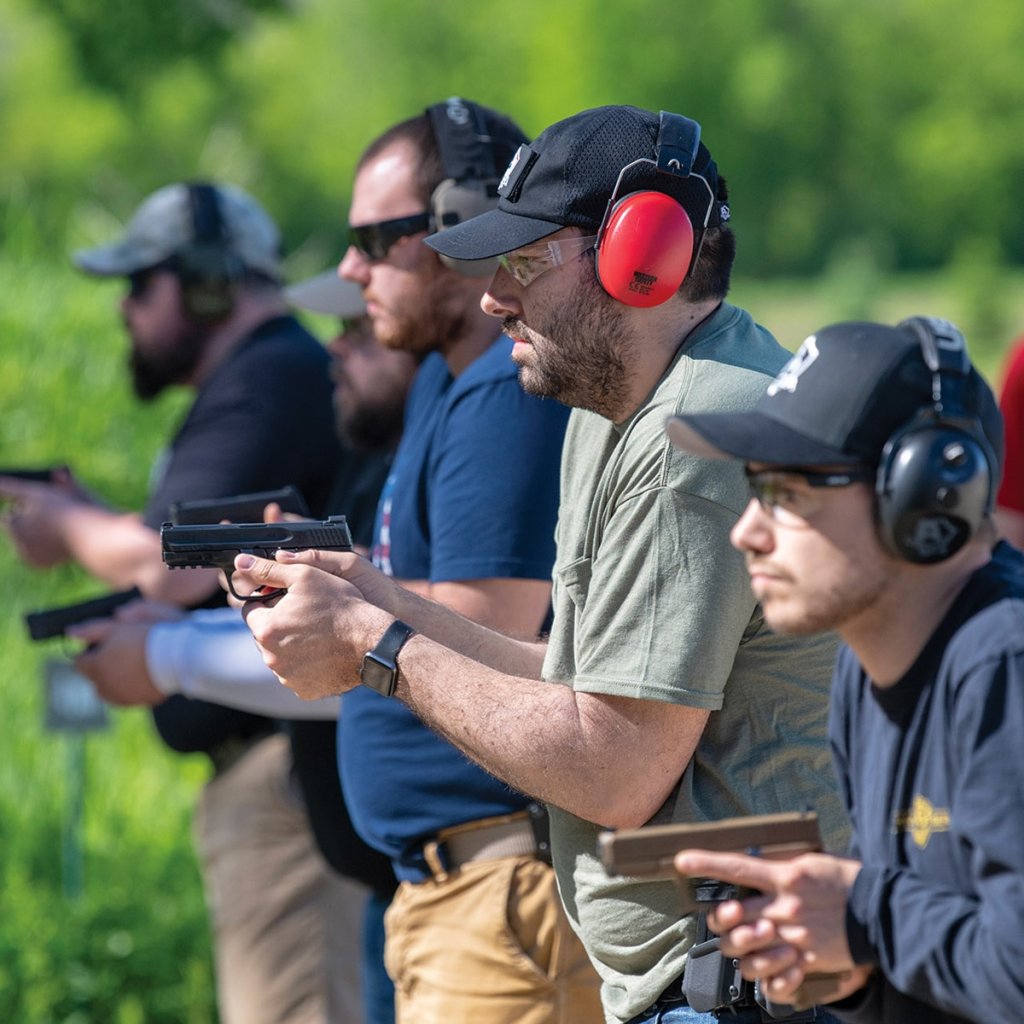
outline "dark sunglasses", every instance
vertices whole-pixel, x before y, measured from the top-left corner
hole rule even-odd
[[[133,299],[140,299],[146,292],[155,274],[160,271],[173,270],[173,260],[164,260],[158,264],[126,274],[128,282],[128,296]]]
[[[428,212],[358,226],[349,225],[349,242],[367,259],[377,261],[385,258],[393,245],[403,238],[430,229],[432,218]]]

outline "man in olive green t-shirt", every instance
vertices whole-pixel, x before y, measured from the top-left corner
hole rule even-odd
[[[741,468],[684,454],[670,446],[663,427],[671,413],[751,408],[789,355],[744,312],[725,303],[734,253],[725,186],[693,120],[629,107],[603,107],[558,122],[519,150],[500,182],[498,208],[427,238],[427,244],[455,260],[502,258],[482,303],[516,342],[512,353],[525,390],[574,406],[564,447],[552,631],[548,642],[511,638],[476,625],[401,589],[350,554],[303,553],[286,564],[240,556],[235,575],[249,584],[287,587],[289,593],[273,606],[246,606],[248,623],[272,670],[305,698],[344,691],[357,681],[408,705],[425,721],[500,779],[545,801],[551,810],[553,851],[562,899],[603,980],[602,999],[609,1022],[712,1021],[684,1004],[680,985],[695,922],[681,914],[673,883],[605,877],[594,855],[598,829],[815,808],[830,849],[841,845],[846,833],[832,777],[825,728],[834,639],[777,637],[766,629],[728,535],[749,496]],[[510,434],[508,458],[516,458],[516,436]]]

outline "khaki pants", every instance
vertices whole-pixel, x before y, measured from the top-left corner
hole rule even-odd
[[[328,867],[316,846],[301,798],[292,777],[289,740],[280,734],[257,741],[234,765],[207,783],[195,814],[195,838],[211,917],[221,1024],[363,1024],[360,984],[362,916],[369,890],[360,883],[339,876]]]
[[[563,911],[551,868],[532,858],[509,857],[466,864],[443,882],[403,883],[386,915],[386,966],[396,986],[397,1024],[600,1024],[603,1020],[599,996],[599,979]]]

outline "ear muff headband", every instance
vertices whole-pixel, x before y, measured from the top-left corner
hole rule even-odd
[[[895,555],[914,564],[932,564],[953,557],[975,534],[991,511],[994,498],[995,460],[976,415],[967,412],[966,392],[971,366],[962,334],[950,323],[936,318],[916,317],[899,324],[914,331],[920,341],[922,357],[933,374],[932,405],[924,408],[886,442],[878,469],[875,500],[877,528],[883,544]]]
[[[654,160],[643,159],[632,162],[621,170],[601,225],[596,251],[596,270],[598,279],[609,295],[626,305],[643,308],[662,304],[678,291],[691,267],[696,262],[715,199],[714,191],[706,178],[693,172],[700,140],[700,124],[679,114],[662,111]],[[653,188],[621,193],[631,171],[653,168],[655,185],[659,174],[687,180],[698,187],[697,195],[706,197],[703,213],[695,227],[683,205],[671,195]]]
[[[444,103],[436,104],[427,110],[438,147],[445,177],[433,192],[430,201],[431,231],[441,231],[496,207],[499,177],[483,112],[475,103],[453,96]],[[497,268],[497,260],[457,260],[440,254],[442,262],[463,274],[470,276],[491,276]]]
[[[236,288],[244,273],[244,268],[236,255],[229,250],[227,234],[217,191],[212,185],[204,183],[189,183],[188,191],[192,228],[192,241],[175,255],[175,265],[182,287],[182,299],[186,314],[196,321],[215,322],[229,316],[234,306]]]

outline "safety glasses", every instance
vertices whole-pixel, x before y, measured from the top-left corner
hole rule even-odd
[[[431,225],[430,213],[423,213],[357,226],[349,225],[349,243],[368,260],[377,261],[385,258],[393,245],[402,239],[429,229]]]
[[[566,264],[594,248],[598,235],[591,235],[557,240],[543,241],[503,255],[498,257],[498,262],[513,278],[521,287],[526,287],[547,271]]]
[[[819,492],[823,489],[846,487],[856,483],[874,481],[876,470],[866,467],[854,467],[849,469],[819,471],[779,468],[753,471],[749,467],[745,470],[751,493],[765,512],[776,522],[785,526],[804,526],[823,507]]]

